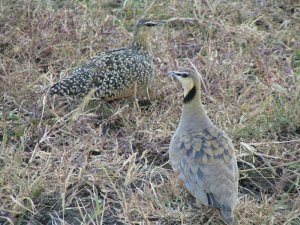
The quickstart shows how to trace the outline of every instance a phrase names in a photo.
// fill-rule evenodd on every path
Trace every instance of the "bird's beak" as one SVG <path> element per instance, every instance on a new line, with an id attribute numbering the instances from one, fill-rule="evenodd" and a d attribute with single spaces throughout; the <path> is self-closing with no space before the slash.
<path id="1" fill-rule="evenodd" d="M 168 74 L 169 76 L 176 77 L 177 75 L 177 71 L 169 71 Z"/>

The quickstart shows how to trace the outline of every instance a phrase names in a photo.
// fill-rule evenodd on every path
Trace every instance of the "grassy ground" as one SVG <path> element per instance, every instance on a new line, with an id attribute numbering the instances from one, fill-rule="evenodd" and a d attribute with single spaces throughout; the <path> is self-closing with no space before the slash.
<path id="1" fill-rule="evenodd" d="M 0 224 L 216 224 L 223 224 L 217 212 L 210 208 L 196 204 L 194 199 L 184 190 L 177 186 L 168 161 L 168 146 L 180 115 L 182 92 L 180 86 L 165 75 L 167 70 L 188 65 L 190 59 L 203 75 L 205 86 L 202 97 L 210 118 L 232 138 L 236 148 L 240 173 L 240 202 L 235 213 L 239 224 L 300 224 L 300 174 L 300 27 L 300 5 L 293 0 L 279 1 L 222 1 L 214 0 L 176 1 L 100 0 L 70 1 L 0 0 L 0 213 Z M 95 101 L 75 123 L 70 122 L 71 113 L 81 100 L 46 96 L 47 88 L 66 75 L 67 71 L 83 62 L 100 51 L 126 45 L 132 36 L 132 29 L 136 19 L 143 16 L 170 20 L 167 25 L 154 31 L 151 40 L 154 59 L 156 78 L 152 88 L 161 91 L 161 97 L 145 104 L 130 100 L 122 100 L 109 103 Z"/>

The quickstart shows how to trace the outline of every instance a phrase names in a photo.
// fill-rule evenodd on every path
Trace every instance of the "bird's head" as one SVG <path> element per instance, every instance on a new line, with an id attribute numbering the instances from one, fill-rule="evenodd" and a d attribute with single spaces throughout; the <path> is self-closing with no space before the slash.
<path id="1" fill-rule="evenodd" d="M 147 49 L 148 47 L 148 38 L 151 28 L 154 27 L 162 25 L 166 22 L 159 20 L 142 19 L 137 21 L 136 26 L 135 37 L 132 44 L 134 46 L 143 47 Z"/>
<path id="2" fill-rule="evenodd" d="M 141 19 L 137 21 L 136 26 L 136 32 L 140 34 L 148 34 L 153 27 L 155 27 L 163 25 L 165 22 L 161 20 L 142 19 Z"/>
<path id="3" fill-rule="evenodd" d="M 200 78 L 196 71 L 191 69 L 183 68 L 178 69 L 180 70 L 174 71 L 170 71 L 168 74 L 173 77 L 177 78 L 181 83 L 184 90 L 184 96 L 185 96 L 193 89 L 199 89 L 200 83 Z"/>
<path id="4" fill-rule="evenodd" d="M 145 19 L 141 19 L 137 21 L 136 26 L 139 29 L 147 29 L 157 26 L 163 25 L 165 22 L 166 21 L 158 20 Z"/>

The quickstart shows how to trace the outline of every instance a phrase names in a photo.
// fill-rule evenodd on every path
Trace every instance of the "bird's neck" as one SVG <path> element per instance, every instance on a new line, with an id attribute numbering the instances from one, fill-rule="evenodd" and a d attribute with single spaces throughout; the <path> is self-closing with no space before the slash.
<path id="1" fill-rule="evenodd" d="M 148 40 L 149 35 L 148 32 L 142 31 L 136 31 L 135 35 L 134 36 L 133 40 L 131 44 L 131 47 L 144 50 L 149 51 L 150 49 L 149 45 Z"/>
<path id="2" fill-rule="evenodd" d="M 193 129 L 199 129 L 199 123 L 202 128 L 204 128 L 209 126 L 212 125 L 212 124 L 202 104 L 201 100 L 200 87 L 199 87 L 195 85 L 195 86 L 185 93 L 183 102 L 182 115 L 181 113 L 180 126 L 184 129 L 185 125 L 186 126 Z"/>

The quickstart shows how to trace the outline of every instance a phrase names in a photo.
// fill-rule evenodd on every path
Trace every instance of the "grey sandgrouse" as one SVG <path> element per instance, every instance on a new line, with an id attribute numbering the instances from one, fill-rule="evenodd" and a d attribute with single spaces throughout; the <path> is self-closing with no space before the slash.
<path id="1" fill-rule="evenodd" d="M 143 90 L 147 87 L 149 82 L 153 75 L 152 54 L 148 42 L 148 37 L 151 26 L 152 27 L 163 24 L 163 21 L 144 19 L 137 21 L 134 37 L 129 46 L 125 48 L 114 49 L 104 52 L 99 53 L 84 64 L 70 72 L 68 76 L 54 85 L 50 89 L 50 94 L 67 95 L 75 95 L 86 96 L 90 91 L 94 91 L 93 96 L 108 100 L 113 100 L 119 98 L 133 96 L 135 91 Z"/>
<path id="2" fill-rule="evenodd" d="M 169 153 L 170 163 L 178 178 L 180 183 L 199 201 L 205 204 L 219 209 L 225 221 L 229 224 L 234 224 L 234 216 L 233 212 L 237 204 L 238 198 L 238 168 L 233 145 L 231 141 L 223 131 L 216 127 L 208 117 L 201 102 L 200 87 L 200 78 L 194 70 L 186 69 L 181 69 L 178 71 L 173 71 L 169 73 L 178 79 L 182 84 L 184 91 L 183 108 L 179 124 L 177 129 L 171 140 Z"/>

